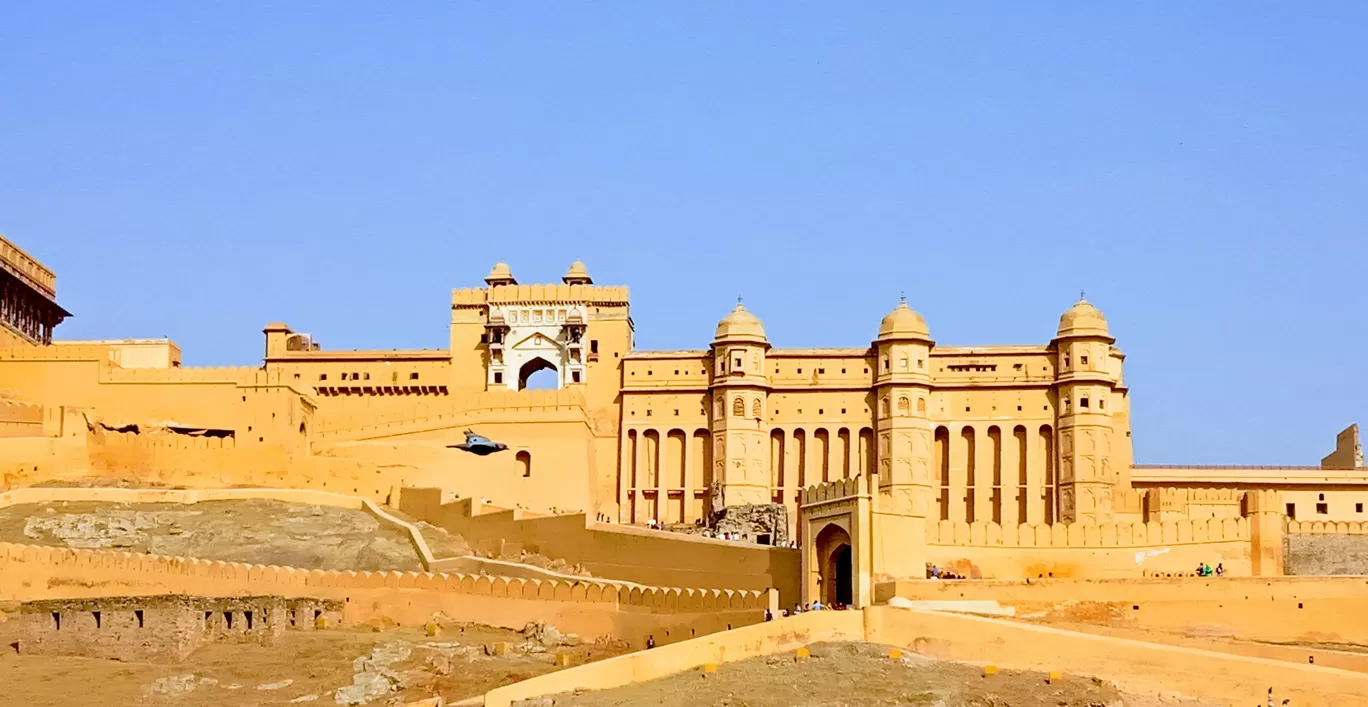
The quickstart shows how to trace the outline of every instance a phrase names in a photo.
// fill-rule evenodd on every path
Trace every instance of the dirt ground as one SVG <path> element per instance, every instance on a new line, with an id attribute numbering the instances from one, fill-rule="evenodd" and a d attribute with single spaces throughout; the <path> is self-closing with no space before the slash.
<path id="1" fill-rule="evenodd" d="M 440 694 L 450 702 L 482 694 L 494 688 L 558 669 L 553 664 L 556 651 L 568 654 L 572 666 L 621 654 L 628 649 L 622 644 L 587 643 L 571 646 L 549 646 L 513 631 L 466 624 L 448 626 L 434 638 L 412 628 L 377 631 L 364 627 L 308 632 L 287 631 L 275 645 L 212 645 L 195 652 L 184 663 L 173 665 L 129 663 L 88 658 L 16 655 L 11 649 L 0 653 L 0 705 L 32 707 L 71 707 L 88 703 L 119 707 L 175 705 L 179 707 L 261 707 L 295 704 L 338 705 L 337 690 L 350 688 L 353 695 L 366 695 L 367 678 L 380 685 L 363 704 L 384 705 L 392 701 L 413 701 Z M 8 646 L 14 639 L 14 622 L 0 623 L 0 645 Z M 506 642 L 511 648 L 505 656 L 486 656 L 486 644 Z M 382 675 L 363 673 L 363 666 L 377 666 Z"/>
<path id="2" fill-rule="evenodd" d="M 208 501 L 189 505 L 165 503 L 127 504 L 72 502 L 15 505 L 0 510 L 0 541 L 82 548 L 110 549 L 312 569 L 359 570 L 422 570 L 421 563 L 405 532 L 360 510 L 255 499 L 239 501 Z M 423 535 L 438 557 L 469 554 L 464 540 L 428 526 Z"/>
<path id="3" fill-rule="evenodd" d="M 1067 676 L 1052 685 L 1043 673 L 1004 670 L 993 676 L 984 676 L 981 667 L 958 663 L 931 661 L 911 653 L 896 661 L 888 656 L 892 647 L 866 643 L 839 642 L 813 644 L 810 658 L 800 659 L 790 654 L 724 664 L 710 676 L 697 669 L 671 677 L 610 690 L 561 695 L 518 703 L 524 707 L 635 707 L 646 705 L 677 707 L 873 707 L 880 706 L 971 707 L 1167 707 L 1211 707 L 1198 702 L 1159 701 L 1157 697 L 1125 695 L 1109 684 L 1083 677 Z"/>

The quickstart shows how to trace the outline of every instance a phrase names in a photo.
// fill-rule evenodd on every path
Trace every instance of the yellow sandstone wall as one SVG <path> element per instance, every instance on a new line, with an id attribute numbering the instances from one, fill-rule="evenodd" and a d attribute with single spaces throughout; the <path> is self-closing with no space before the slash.
<path id="1" fill-rule="evenodd" d="M 913 600 L 994 600 L 1017 609 L 1018 615 L 1040 613 L 1059 619 L 1193 635 L 1224 636 L 1272 642 L 1334 643 L 1368 643 L 1368 618 L 1363 612 L 1365 581 L 1363 577 L 1326 578 L 1238 578 L 1226 577 L 1111 580 L 1053 580 L 964 582 L 956 581 L 901 581 L 876 584 L 875 601 L 884 602 L 895 596 Z"/>
<path id="2" fill-rule="evenodd" d="M 180 593 L 211 596 L 278 595 L 286 597 L 323 597 L 345 601 L 344 620 L 353 623 L 381 617 L 403 625 L 421 625 L 438 611 L 451 619 L 519 629 L 530 621 L 545 621 L 588 638 L 611 633 L 639 648 L 653 635 L 658 645 L 761 621 L 773 600 L 769 592 L 623 587 L 607 582 L 539 580 L 438 573 L 321 571 L 107 551 L 77 550 L 0 543 L 0 601 Z"/>
<path id="3" fill-rule="evenodd" d="M 1248 521 L 1242 517 L 1207 520 L 1109 524 L 1070 524 L 1003 526 L 992 523 L 954 523 L 946 521 L 928 525 L 928 560 L 939 567 L 950 568 L 970 578 L 1065 577 L 1096 578 L 1141 576 L 1146 574 L 1191 572 L 1203 561 L 1213 567 L 1221 562 L 1229 576 L 1251 575 L 1251 540 Z"/>
<path id="4" fill-rule="evenodd" d="M 654 650 L 635 653 L 537 677 L 491 691 L 483 698 L 485 707 L 506 707 L 515 701 L 576 690 L 601 690 L 664 677 L 701 667 L 787 652 L 820 641 L 861 640 L 906 648 L 929 657 L 991 664 L 1010 669 L 1059 670 L 1071 676 L 1086 675 L 1117 681 L 1123 688 L 1144 693 L 1181 693 L 1236 707 L 1262 703 L 1269 686 L 1296 705 L 1310 707 L 1356 707 L 1368 700 L 1368 675 L 1337 669 L 1082 633 L 995 619 L 872 606 L 861 611 L 823 611 L 742 628 Z"/>
<path id="5" fill-rule="evenodd" d="M 404 488 L 399 510 L 459 535 L 480 552 L 507 552 L 517 555 L 520 550 L 581 564 L 595 576 L 659 586 L 721 588 L 752 590 L 778 589 L 781 605 L 790 606 L 798 601 L 800 556 L 797 550 L 725 541 L 596 522 L 581 514 L 537 517 L 514 510 L 492 510 L 469 498 L 443 503 L 442 489 Z"/>

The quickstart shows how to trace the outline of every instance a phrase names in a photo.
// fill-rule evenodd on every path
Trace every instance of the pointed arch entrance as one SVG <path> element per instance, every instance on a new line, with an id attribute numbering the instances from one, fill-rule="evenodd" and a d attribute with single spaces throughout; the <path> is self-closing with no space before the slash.
<path id="1" fill-rule="evenodd" d="M 542 357 L 536 357 L 529 360 L 520 367 L 518 375 L 518 390 L 535 389 L 554 389 L 559 388 L 559 371 L 554 364 Z M 549 371 L 549 373 L 540 373 L 543 371 Z"/>
<path id="2" fill-rule="evenodd" d="M 817 559 L 820 591 L 819 597 L 824 604 L 837 604 L 854 605 L 854 595 L 852 542 L 848 532 L 838 524 L 832 523 L 825 526 L 817 535 L 814 542 Z"/>

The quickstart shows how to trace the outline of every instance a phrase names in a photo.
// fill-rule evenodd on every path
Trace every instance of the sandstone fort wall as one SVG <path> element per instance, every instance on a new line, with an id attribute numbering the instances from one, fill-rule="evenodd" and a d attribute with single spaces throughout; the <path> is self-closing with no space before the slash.
<path id="1" fill-rule="evenodd" d="M 517 629 L 530 621 L 544 621 L 585 636 L 611 634 L 641 647 L 650 635 L 660 644 L 761 621 L 765 609 L 775 605 L 772 592 L 619 586 L 609 582 L 540 580 L 438 573 L 324 571 L 117 552 L 0 544 L 0 599 L 22 601 L 177 593 L 215 597 L 266 595 L 335 599 L 344 602 L 343 619 L 352 623 L 382 617 L 403 625 L 421 625 L 437 611 L 452 619 Z"/>
<path id="2" fill-rule="evenodd" d="M 538 517 L 515 510 L 491 509 L 470 498 L 444 503 L 441 489 L 404 488 L 399 506 L 402 511 L 459 535 L 479 551 L 517 554 L 522 550 L 582 565 L 596 576 L 658 586 L 721 588 L 753 590 L 778 589 L 781 605 L 788 606 L 799 601 L 800 558 L 797 550 L 711 539 L 593 521 L 584 514 Z"/>
<path id="3" fill-rule="evenodd" d="M 1368 575 L 1368 523 L 1350 522 L 1308 522 L 1288 521 L 1286 534 L 1284 538 L 1284 572 L 1289 575 Z"/>
<path id="4" fill-rule="evenodd" d="M 630 654 L 537 677 L 485 693 L 485 707 L 506 707 L 519 700 L 582 689 L 599 690 L 664 677 L 704 666 L 787 652 L 820 641 L 861 640 L 903 647 L 929 657 L 991 664 L 1008 669 L 1059 670 L 1071 676 L 1088 675 L 1118 681 L 1129 690 L 1185 694 L 1239 707 L 1262 702 L 1270 685 L 1294 704 L 1310 707 L 1351 707 L 1368 700 L 1368 675 L 1337 669 L 1102 636 L 979 617 L 872 606 L 861 611 L 813 612 L 648 651 Z"/>

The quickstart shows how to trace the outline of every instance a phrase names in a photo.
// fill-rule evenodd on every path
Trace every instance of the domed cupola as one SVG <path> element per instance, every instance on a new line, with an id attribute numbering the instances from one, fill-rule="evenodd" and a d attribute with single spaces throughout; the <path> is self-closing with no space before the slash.
<path id="1" fill-rule="evenodd" d="M 881 320 L 877 339 L 881 341 L 914 339 L 930 341 L 929 329 L 922 315 L 908 307 L 905 296 L 903 296 L 898 306 L 890 312 Z"/>
<path id="2" fill-rule="evenodd" d="M 715 342 L 748 342 L 769 344 L 761 320 L 747 310 L 738 297 L 738 302 L 736 306 L 727 316 L 720 320 L 716 328 L 715 337 Z"/>
<path id="3" fill-rule="evenodd" d="M 501 285 L 516 285 L 517 283 L 508 265 L 504 262 L 500 261 L 494 265 L 489 274 L 486 276 L 485 281 L 490 287 Z"/>
<path id="4" fill-rule="evenodd" d="M 1068 310 L 1061 315 L 1056 338 L 1083 337 L 1098 337 L 1111 338 L 1107 321 L 1101 311 L 1081 296 L 1079 301 Z"/>

